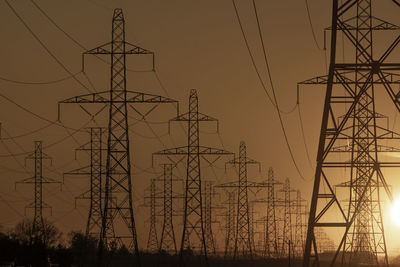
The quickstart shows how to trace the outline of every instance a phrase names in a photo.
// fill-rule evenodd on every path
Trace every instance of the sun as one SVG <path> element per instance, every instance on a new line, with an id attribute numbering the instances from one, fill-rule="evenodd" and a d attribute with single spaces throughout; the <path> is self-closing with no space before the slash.
<path id="1" fill-rule="evenodd" d="M 400 197 L 393 202 L 391 209 L 391 216 L 393 221 L 396 225 L 400 227 Z"/>

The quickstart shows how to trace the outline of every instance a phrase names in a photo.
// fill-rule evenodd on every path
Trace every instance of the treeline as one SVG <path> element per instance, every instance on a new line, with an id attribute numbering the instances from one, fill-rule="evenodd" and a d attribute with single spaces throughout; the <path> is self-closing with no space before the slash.
<path id="1" fill-rule="evenodd" d="M 26 219 L 17 224 L 14 228 L 0 232 L 0 265 L 14 264 L 16 266 L 30 266 L 34 267 L 57 266 L 96 266 L 98 239 L 86 236 L 81 232 L 71 232 L 64 238 L 59 229 L 46 219 L 43 223 L 44 226 L 42 230 L 35 229 L 34 225 L 32 220 Z M 114 252 L 119 254 L 119 251 Z"/>

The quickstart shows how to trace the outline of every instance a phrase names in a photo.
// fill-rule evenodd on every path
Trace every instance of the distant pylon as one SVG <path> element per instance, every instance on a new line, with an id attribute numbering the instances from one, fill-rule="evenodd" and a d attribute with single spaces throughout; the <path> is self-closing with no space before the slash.
<path id="1" fill-rule="evenodd" d="M 291 207 L 293 208 L 293 212 L 295 215 L 295 221 L 294 230 L 295 228 L 294 236 L 293 249 L 294 247 L 293 255 L 297 258 L 301 258 L 304 254 L 304 247 L 305 241 L 304 230 L 306 226 L 304 222 L 305 209 L 306 205 L 304 204 L 305 200 L 302 199 L 300 190 L 297 190 L 297 194 L 295 204 Z"/>
<path id="2" fill-rule="evenodd" d="M 241 257 L 252 258 L 253 254 L 253 249 L 251 235 L 250 230 L 251 232 L 249 213 L 248 190 L 250 188 L 262 188 L 268 186 L 264 183 L 247 182 L 247 165 L 256 164 L 260 167 L 260 163 L 247 157 L 245 142 L 241 141 L 239 148 L 239 156 L 226 163 L 238 166 L 238 182 L 229 182 L 215 186 L 218 188 L 234 188 L 238 190 L 237 196 L 236 228 L 233 258 Z"/>
<path id="3" fill-rule="evenodd" d="M 106 168 L 105 195 L 104 211 L 102 221 L 102 228 L 99 245 L 99 257 L 102 257 L 104 248 L 109 249 L 115 246 L 126 247 L 137 255 L 139 254 L 135 223 L 133 213 L 131 168 L 130 149 L 130 141 L 128 127 L 128 104 L 141 103 L 152 104 L 156 106 L 162 103 L 176 103 L 176 101 L 165 97 L 154 95 L 130 91 L 127 90 L 126 81 L 126 55 L 148 54 L 153 55 L 153 53 L 140 47 L 136 46 L 125 41 L 125 22 L 122 10 L 118 8 L 114 10 L 112 22 L 112 41 L 88 51 L 84 52 L 84 55 L 88 54 L 95 55 L 109 55 L 111 63 L 111 77 L 110 90 L 96 93 L 77 96 L 59 102 L 60 104 L 64 103 L 87 104 L 109 104 L 108 134 Z M 123 223 L 117 227 L 114 226 L 118 221 Z"/>
<path id="4" fill-rule="evenodd" d="M 147 251 L 151 253 L 155 253 L 158 252 L 159 248 L 157 235 L 156 226 L 156 188 L 155 179 L 151 179 L 150 190 L 150 226 L 148 239 L 147 246 Z"/>
<path id="5" fill-rule="evenodd" d="M 188 123 L 188 139 L 187 146 L 163 150 L 152 155 L 168 156 L 170 160 L 172 155 L 183 156 L 187 156 L 187 172 L 185 190 L 185 200 L 183 230 L 180 253 L 180 261 L 182 264 L 184 255 L 187 250 L 199 252 L 204 254 L 204 258 L 207 262 L 207 250 L 205 240 L 204 221 L 200 167 L 200 157 L 212 155 L 219 157 L 226 155 L 231 155 L 232 153 L 224 150 L 209 147 L 201 146 L 199 140 L 199 122 L 203 121 L 214 122 L 218 122 L 217 120 L 209 116 L 199 112 L 199 103 L 196 90 L 190 90 L 189 105 L 189 111 L 171 120 L 180 122 L 184 121 Z"/>
<path id="6" fill-rule="evenodd" d="M 276 212 L 277 206 L 276 208 L 275 189 L 276 185 L 281 183 L 275 181 L 274 171 L 273 168 L 269 168 L 268 172 L 267 183 L 267 213 L 265 225 L 266 229 L 265 228 L 264 251 L 264 257 L 270 258 L 278 256 L 278 236 L 277 219 Z"/>
<path id="7" fill-rule="evenodd" d="M 234 160 L 229 163 L 239 166 L 239 172 L 238 176 L 239 180 L 237 209 L 237 213 L 236 232 L 234 252 L 234 258 L 239 255 L 252 257 L 252 246 L 250 228 L 249 210 L 248 195 L 247 172 L 247 164 L 260 164 L 252 159 L 247 158 L 246 149 L 246 144 L 242 141 L 239 148 L 239 158 Z"/>
<path id="8" fill-rule="evenodd" d="M 281 249 L 280 253 L 282 257 L 291 254 L 294 240 L 293 237 L 292 214 L 294 214 L 293 207 L 295 200 L 291 198 L 291 193 L 295 192 L 297 191 L 290 188 L 290 181 L 287 177 L 284 183 L 283 188 L 278 192 L 282 192 L 284 196 L 283 203 L 283 219 L 282 240 Z"/>
<path id="9" fill-rule="evenodd" d="M 227 192 L 228 196 L 228 209 L 226 214 L 225 237 L 225 249 L 224 256 L 226 257 L 233 256 L 234 251 L 235 237 L 235 218 L 236 220 L 235 211 L 235 192 Z"/>
<path id="10" fill-rule="evenodd" d="M 44 228 L 43 209 L 47 208 L 51 210 L 51 207 L 43 201 L 43 184 L 61 183 L 50 178 L 43 177 L 43 160 L 52 160 L 47 154 L 43 153 L 42 145 L 42 141 L 34 141 L 34 152 L 26 157 L 26 160 L 34 160 L 34 177 L 28 178 L 20 181 L 15 184 L 34 184 L 34 201 L 25 208 L 34 208 L 33 227 L 33 232 L 36 233 L 44 234 Z"/>
<path id="11" fill-rule="evenodd" d="M 211 181 L 205 181 L 204 184 L 205 206 L 204 210 L 205 224 L 205 239 L 206 247 L 208 250 L 207 254 L 211 254 L 215 255 L 216 251 L 213 233 L 212 230 L 212 207 L 213 209 L 212 202 L 213 190 Z"/>
<path id="12" fill-rule="evenodd" d="M 86 235 L 91 235 L 97 237 L 99 236 L 101 231 L 102 215 L 103 212 L 102 205 L 104 199 L 102 178 L 105 173 L 105 170 L 103 162 L 103 153 L 106 149 L 103 140 L 103 134 L 106 129 L 99 127 L 93 127 L 87 129 L 90 134 L 90 141 L 76 149 L 76 151 L 82 151 L 89 152 L 90 156 L 90 165 L 83 167 L 64 173 L 64 175 L 81 175 L 90 176 L 90 189 L 87 191 L 76 197 L 76 199 L 86 199 L 90 200 L 90 204 L 88 213 L 88 217 L 86 225 Z"/>
<path id="13" fill-rule="evenodd" d="M 163 208 L 163 223 L 160 242 L 160 251 L 165 251 L 169 253 L 177 254 L 177 248 L 173 224 L 173 190 L 172 180 L 173 182 L 172 174 L 173 164 L 163 164 Z"/>

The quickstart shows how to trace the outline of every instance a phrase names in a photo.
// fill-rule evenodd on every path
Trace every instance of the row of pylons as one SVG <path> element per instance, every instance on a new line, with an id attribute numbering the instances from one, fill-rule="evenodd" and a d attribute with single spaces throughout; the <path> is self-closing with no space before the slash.
<path id="1" fill-rule="evenodd" d="M 190 253 L 202 255 L 206 261 L 210 255 L 222 255 L 234 258 L 303 258 L 303 266 L 320 265 L 323 261 L 330 262 L 330 267 L 341 261 L 344 266 L 352 266 L 356 263 L 388 266 L 388 261 L 379 190 L 383 187 L 391 198 L 390 189 L 381 170 L 385 167 L 399 167 L 400 163 L 396 161 L 385 161 L 378 156 L 382 153 L 399 152 L 396 143 L 400 135 L 388 128 L 384 121 L 386 117 L 376 111 L 375 99 L 377 90 L 384 90 L 396 108 L 396 112 L 400 110 L 399 91 L 393 88 L 393 84 L 400 84 L 399 76 L 400 64 L 388 60 L 400 41 L 400 37 L 395 38 L 380 55 L 373 57 L 373 32 L 399 30 L 398 26 L 372 16 L 372 0 L 354 0 L 344 1 L 332 0 L 332 26 L 326 29 L 331 33 L 329 74 L 305 81 L 299 84 L 325 84 L 327 89 L 317 159 L 313 191 L 309 207 L 299 191 L 291 187 L 289 179 L 276 179 L 272 167 L 266 177 L 248 181 L 248 165 L 259 165 L 258 161 L 248 158 L 245 143 L 241 141 L 238 154 L 219 148 L 200 145 L 200 122 L 217 122 L 214 118 L 199 112 L 198 96 L 195 90 L 190 91 L 188 113 L 179 114 L 170 120 L 187 125 L 187 145 L 166 149 L 153 153 L 154 157 L 168 159 L 169 163 L 162 163 L 162 176 L 150 178 L 149 194 L 144 198 L 150 208 L 150 218 L 147 251 L 153 253 L 165 252 L 179 255 L 182 260 Z M 156 106 L 163 104 L 177 104 L 176 100 L 166 97 L 129 91 L 126 87 L 126 55 L 142 54 L 153 55 L 153 53 L 125 41 L 125 22 L 121 9 L 115 9 L 113 18 L 111 42 L 88 51 L 83 55 L 111 55 L 111 87 L 109 91 L 76 96 L 59 102 L 59 104 L 105 104 L 109 106 L 109 122 L 106 128 L 90 128 L 90 143 L 77 149 L 90 151 L 91 160 L 88 167 L 72 171 L 67 174 L 91 175 L 91 189 L 80 196 L 91 200 L 86 227 L 86 234 L 99 236 L 99 255 L 115 246 L 124 246 L 139 256 L 136 227 L 133 211 L 130 142 L 128 127 L 128 105 L 139 103 Z M 35 152 L 30 158 L 35 160 L 35 177 L 22 182 L 35 184 L 35 201 L 31 206 L 35 208 L 35 228 L 43 225 L 42 210 L 45 206 L 42 197 L 41 188 L 44 183 L 55 182 L 42 178 L 42 160 L 46 158 L 42 152 L 41 142 L 35 142 Z M 234 167 L 237 177 L 228 182 L 204 180 L 201 174 L 201 163 L 203 159 L 213 166 L 218 160 Z M 351 60 L 337 57 L 338 32 L 342 33 L 350 48 Z M 174 171 L 183 160 L 186 174 L 181 177 L 174 175 Z M 334 242 L 330 237 L 335 229 L 339 229 L 341 238 Z M 174 189 L 184 181 L 179 194 Z M 225 199 L 216 203 L 215 197 L 219 196 Z M 327 260 L 324 254 L 330 254 L 332 258 Z M 342 189 L 347 191 L 343 194 L 337 193 Z M 220 227 L 225 231 L 216 233 Z M 206 157 L 214 157 L 210 162 Z M 176 225 L 177 220 L 184 223 Z M 217 218 L 224 218 L 222 223 Z"/>

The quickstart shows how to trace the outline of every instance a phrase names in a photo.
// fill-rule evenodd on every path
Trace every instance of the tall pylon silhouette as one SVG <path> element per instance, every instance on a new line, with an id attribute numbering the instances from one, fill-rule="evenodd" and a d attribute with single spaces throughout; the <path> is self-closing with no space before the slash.
<path id="1" fill-rule="evenodd" d="M 45 225 L 43 217 L 43 209 L 50 209 L 52 207 L 43 201 L 43 184 L 49 184 L 56 183 L 60 184 L 61 183 L 51 178 L 43 177 L 43 160 L 53 160 L 47 154 L 43 153 L 42 141 L 34 141 L 34 152 L 27 156 L 25 160 L 34 160 L 34 176 L 29 178 L 24 179 L 20 181 L 16 182 L 16 184 L 34 184 L 34 201 L 25 207 L 34 209 L 33 223 L 32 228 L 34 234 L 38 235 L 40 236 L 36 236 L 40 238 L 45 234 Z"/>
<path id="2" fill-rule="evenodd" d="M 268 186 L 264 183 L 249 182 L 247 179 L 247 165 L 254 164 L 261 166 L 260 163 L 247 157 L 246 146 L 244 141 L 241 141 L 239 147 L 239 156 L 226 163 L 238 166 L 238 182 L 230 182 L 217 185 L 216 188 L 226 188 L 224 189 L 232 188 L 237 189 L 236 220 L 236 227 L 233 258 L 243 257 L 244 258 L 253 258 L 253 244 L 251 234 L 249 211 L 248 188 L 262 188 Z"/>
<path id="3" fill-rule="evenodd" d="M 100 235 L 101 230 L 104 196 L 104 190 L 103 177 L 105 174 L 105 167 L 103 161 L 103 154 L 106 149 L 103 139 L 105 129 L 100 127 L 93 127 L 86 129 L 90 135 L 90 141 L 87 143 L 77 148 L 76 151 L 83 151 L 89 153 L 90 157 L 90 165 L 83 167 L 64 173 L 64 176 L 69 175 L 82 175 L 90 177 L 90 189 L 76 197 L 76 200 L 81 199 L 89 200 L 90 201 L 89 205 L 88 216 L 85 233 L 92 236 L 97 237 Z"/>
<path id="4" fill-rule="evenodd" d="M 377 112 L 377 98 L 386 95 L 393 104 L 395 110 L 400 112 L 399 91 L 392 86 L 400 83 L 399 78 L 400 64 L 393 60 L 393 52 L 400 42 L 400 34 L 392 41 L 388 38 L 373 39 L 377 31 L 400 30 L 398 26 L 377 18 L 373 14 L 373 7 L 380 5 L 383 1 L 363 0 L 353 0 L 345 1 L 333 0 L 332 11 L 331 38 L 329 72 L 327 76 L 320 76 L 303 82 L 300 84 L 326 84 L 326 92 L 318 150 L 312 198 L 310 208 L 303 266 L 321 265 L 318 246 L 319 242 L 315 233 L 321 227 L 328 236 L 330 232 L 341 233 L 336 251 L 329 261 L 330 266 L 337 264 L 340 257 L 342 266 L 353 266 L 357 264 L 366 264 L 370 266 L 388 266 L 387 251 L 382 216 L 380 189 L 384 188 L 391 199 L 391 193 L 381 170 L 386 167 L 400 167 L 400 163 L 387 160 L 380 154 L 400 151 L 397 145 L 400 135 L 388 129 L 385 116 Z M 338 55 L 338 44 L 346 46 L 346 58 Z M 335 191 L 333 186 L 339 182 L 344 192 Z M 342 32 L 344 37 L 339 43 L 338 32 Z M 382 53 L 373 50 L 377 43 Z M 378 262 L 381 257 L 384 263 Z"/>
<path id="5" fill-rule="evenodd" d="M 212 156 L 218 157 L 232 155 L 231 152 L 216 148 L 208 147 L 200 145 L 200 127 L 199 122 L 218 122 L 216 119 L 199 112 L 199 103 L 197 91 L 193 89 L 190 91 L 188 112 L 170 120 L 170 121 L 187 122 L 187 137 L 188 139 L 187 146 L 163 150 L 153 154 L 155 156 L 167 156 L 170 160 L 172 155 L 179 156 L 186 156 L 186 165 L 187 171 L 185 188 L 184 217 L 180 253 L 180 262 L 183 263 L 186 251 L 193 251 L 203 253 L 206 265 L 207 263 L 207 250 L 205 240 L 204 217 L 203 211 L 202 188 L 200 161 L 201 157 Z"/>
<path id="6" fill-rule="evenodd" d="M 153 55 L 153 52 L 129 43 L 125 41 L 125 21 L 122 9 L 118 8 L 113 11 L 111 41 L 106 44 L 84 52 L 84 55 L 109 55 L 111 64 L 110 90 L 91 94 L 87 94 L 73 97 L 59 102 L 59 104 L 66 104 L 71 103 L 83 105 L 84 104 L 105 104 L 109 105 L 108 135 L 107 144 L 106 170 L 105 191 L 105 198 L 99 246 L 99 256 L 102 257 L 104 249 L 109 249 L 116 246 L 125 247 L 132 251 L 138 256 L 139 254 L 134 216 L 133 214 L 130 142 L 128 127 L 128 104 L 136 104 L 140 103 L 151 104 L 156 106 L 162 103 L 170 103 L 177 104 L 175 100 L 165 97 L 127 90 L 126 59 L 126 55 Z M 114 226 L 118 221 L 122 223 L 117 227 Z"/>

